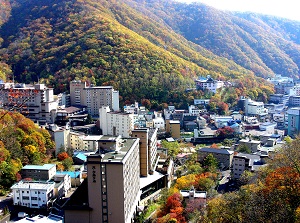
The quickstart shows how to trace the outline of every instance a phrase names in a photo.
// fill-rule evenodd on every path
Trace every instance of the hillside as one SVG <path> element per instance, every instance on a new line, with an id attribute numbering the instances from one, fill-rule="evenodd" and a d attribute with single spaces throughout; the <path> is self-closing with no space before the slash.
<path id="1" fill-rule="evenodd" d="M 8 64 L 11 68 L 15 80 L 26 83 L 40 80 L 55 88 L 56 92 L 68 91 L 68 85 L 69 81 L 77 78 L 94 82 L 98 85 L 112 85 L 121 92 L 121 102 L 148 99 L 154 107 L 166 102 L 181 106 L 191 103 L 194 97 L 200 97 L 202 92 L 185 93 L 185 88 L 193 86 L 193 78 L 209 75 L 219 79 L 234 81 L 243 80 L 243 89 L 237 90 L 234 99 L 240 95 L 256 95 L 265 87 L 269 88 L 268 84 L 263 80 L 253 75 L 266 76 L 275 74 L 251 47 L 245 46 L 248 51 L 243 52 L 239 46 L 226 43 L 225 38 L 217 41 L 213 39 L 223 29 L 215 29 L 215 34 L 210 31 L 212 38 L 202 37 L 204 44 L 199 39 L 193 42 L 192 32 L 184 32 L 183 27 L 188 28 L 190 22 L 187 16 L 191 6 L 181 3 L 158 1 L 133 1 L 129 0 L 117 1 L 94 0 L 86 1 L 67 0 L 63 1 L 13 0 L 0 0 L 10 10 L 0 13 L 2 23 L 0 31 L 2 46 L 0 50 L 0 62 Z M 209 8 L 210 17 L 203 13 L 206 18 L 207 28 L 213 29 L 214 25 L 208 26 L 209 17 L 215 22 L 224 18 L 217 19 L 220 14 L 225 18 L 230 16 L 236 20 L 251 24 L 245 20 Z M 289 59 L 283 58 L 289 65 L 290 73 L 284 73 L 292 75 L 297 71 L 297 64 Z M 203 5 L 194 5 L 195 9 L 199 10 Z M 9 73 L 10 69 L 6 68 L 4 73 Z M 233 30 L 239 26 L 235 25 L 231 29 Z M 293 55 L 297 57 L 297 49 Z M 285 67 L 284 62 L 279 65 Z M 244 33 L 240 27 L 239 32 Z M 190 15 L 192 19 L 195 13 Z M 220 41 L 225 43 L 220 45 Z M 12 75 L 7 76 L 12 79 Z M 214 49 L 218 47 L 219 51 Z"/>
<path id="2" fill-rule="evenodd" d="M 137 0 L 131 3 L 136 9 L 146 13 L 145 8 L 153 14 L 152 18 L 156 18 L 163 19 L 163 22 L 167 24 L 187 39 L 209 50 L 215 54 L 234 61 L 238 64 L 253 71 L 257 76 L 267 77 L 275 73 L 298 78 L 299 74 L 300 60 L 300 50 L 299 41 L 300 37 L 299 30 L 300 22 L 290 21 L 287 20 L 278 22 L 281 19 L 268 17 L 260 17 L 256 15 L 251 19 L 243 14 L 237 14 L 238 16 L 209 7 L 202 4 L 186 4 L 169 1 L 145 1 Z"/>

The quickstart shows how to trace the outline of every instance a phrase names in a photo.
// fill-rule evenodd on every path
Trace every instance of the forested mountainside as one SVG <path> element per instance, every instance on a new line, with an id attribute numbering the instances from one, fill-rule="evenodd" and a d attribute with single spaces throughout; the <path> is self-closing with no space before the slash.
<path id="1" fill-rule="evenodd" d="M 300 34 L 299 32 L 300 22 L 291 21 L 277 18 L 252 14 L 252 17 L 247 14 L 237 14 L 238 16 L 231 13 L 224 12 L 204 5 L 195 3 L 191 4 L 184 4 L 171 1 L 164 1 L 136 0 L 132 5 L 138 10 L 146 12 L 151 12 L 147 15 L 155 14 L 151 17 L 161 19 L 173 29 L 182 34 L 186 39 L 195 43 L 209 50 L 217 55 L 227 58 L 248 69 L 254 71 L 256 75 L 265 77 L 275 73 L 298 78 L 299 74 L 300 60 L 300 48 L 299 44 Z M 147 7 L 147 11 L 143 10 Z"/>
<path id="2" fill-rule="evenodd" d="M 111 0 L 66 0 L 60 1 L 40 0 L 0 0 L 0 42 L 1 46 L 0 51 L 0 75 L 6 74 L 11 80 L 13 73 L 15 80 L 26 83 L 40 80 L 55 88 L 56 93 L 69 90 L 68 82 L 74 79 L 91 80 L 98 85 L 112 85 L 121 92 L 121 102 L 148 99 L 154 106 L 167 101 L 181 106 L 192 101 L 193 97 L 202 97 L 200 92 L 184 92 L 185 89 L 193 86 L 193 80 L 199 76 L 210 75 L 215 78 L 235 82 L 240 90 L 235 92 L 235 98 L 241 95 L 259 95 L 263 89 L 268 89 L 267 94 L 272 92 L 270 85 L 258 76 L 265 77 L 278 73 L 288 76 L 299 77 L 300 49 L 296 42 L 296 32 L 287 34 L 285 22 L 272 29 L 271 22 L 266 22 L 262 25 L 240 16 L 219 11 L 201 4 L 184 4 L 171 1 Z M 270 32 L 265 26 L 270 27 Z"/>

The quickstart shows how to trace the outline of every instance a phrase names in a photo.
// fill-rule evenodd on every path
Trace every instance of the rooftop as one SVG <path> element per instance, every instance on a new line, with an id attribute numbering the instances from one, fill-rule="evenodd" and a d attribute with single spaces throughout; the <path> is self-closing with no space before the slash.
<path id="1" fill-rule="evenodd" d="M 38 223 L 62 223 L 63 221 L 63 217 L 62 217 L 55 215 L 50 214 L 49 216 L 38 215 L 33 217 L 27 217 L 17 221 L 14 222 L 19 223 L 33 223 L 31 222 Z"/>
<path id="2" fill-rule="evenodd" d="M 121 163 L 128 152 L 135 144 L 139 142 L 139 139 L 135 138 L 122 138 L 121 143 L 121 145 L 118 150 L 113 151 L 102 154 L 95 154 L 90 156 L 97 156 L 101 155 L 102 159 L 101 158 L 102 162 L 119 163 Z M 113 137 L 111 138 L 115 138 L 117 137 Z"/>
<path id="3" fill-rule="evenodd" d="M 24 170 L 33 170 L 31 169 L 38 170 L 49 170 L 57 165 L 55 164 L 44 164 L 43 166 L 39 165 L 27 165 L 22 168 Z"/>
<path id="4" fill-rule="evenodd" d="M 202 148 L 197 151 L 203 152 L 216 153 L 222 154 L 226 154 L 230 155 L 234 153 L 235 152 L 226 149 L 222 149 L 208 148 Z"/>
<path id="5" fill-rule="evenodd" d="M 20 181 L 12 186 L 11 189 L 35 189 L 46 190 L 54 186 L 56 184 L 53 182 L 49 182 L 43 181 L 45 182 L 31 181 Z"/>

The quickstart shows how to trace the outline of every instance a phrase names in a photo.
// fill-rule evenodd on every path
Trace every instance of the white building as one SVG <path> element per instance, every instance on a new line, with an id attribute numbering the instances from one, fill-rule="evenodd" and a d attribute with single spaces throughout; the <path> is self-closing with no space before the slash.
<path id="1" fill-rule="evenodd" d="M 297 107 L 300 106 L 300 96 L 290 96 L 289 99 L 289 106 L 293 106 Z"/>
<path id="2" fill-rule="evenodd" d="M 63 149 L 67 149 L 69 146 L 70 132 L 70 128 L 67 126 L 64 128 L 56 126 L 58 125 L 52 124 L 48 126 L 47 129 L 55 143 L 55 154 L 57 155 L 60 151 L 61 147 Z"/>
<path id="3" fill-rule="evenodd" d="M 208 74 L 207 78 L 202 78 L 195 81 L 196 83 L 197 88 L 199 89 L 211 91 L 211 92 L 216 93 L 217 89 L 222 88 L 224 86 L 224 82 L 223 81 L 213 80 Z"/>
<path id="4" fill-rule="evenodd" d="M 264 103 L 263 102 L 259 102 L 253 101 L 250 99 L 246 99 L 245 102 L 245 114 L 248 115 L 257 115 L 261 114 L 265 112 L 264 105 Z"/>
<path id="5" fill-rule="evenodd" d="M 58 183 L 62 183 L 62 195 L 64 196 L 68 195 L 67 194 L 71 189 L 71 176 L 67 174 L 62 174 L 56 173 L 58 174 L 55 174 L 53 179 L 54 181 L 54 182 Z M 57 197 L 59 197 L 59 193 L 58 192 Z"/>
<path id="6" fill-rule="evenodd" d="M 194 105 L 190 105 L 188 109 L 189 110 L 189 114 L 192 115 L 198 116 L 199 115 L 204 111 L 198 108 L 198 107 Z"/>
<path id="7" fill-rule="evenodd" d="M 131 133 L 131 132 L 134 128 L 134 114 L 125 113 L 121 112 L 111 112 L 109 107 L 108 106 L 104 106 L 99 109 L 100 130 L 101 128 L 102 130 L 103 135 L 110 135 L 114 136 L 121 135 L 124 137 L 130 137 Z"/>
<path id="8" fill-rule="evenodd" d="M 27 207 L 32 208 L 47 208 L 48 206 L 49 200 L 53 198 L 54 196 L 53 192 L 55 184 L 54 182 L 48 182 L 20 181 L 12 186 L 11 188 L 13 195 L 13 204 Z"/>
<path id="9" fill-rule="evenodd" d="M 194 105 L 204 105 L 204 106 L 209 104 L 210 99 L 194 99 Z"/>
<path id="10" fill-rule="evenodd" d="M 92 152 L 94 152 L 98 150 L 98 142 L 102 137 L 102 135 L 84 135 L 86 136 L 81 136 L 80 135 L 79 140 L 83 140 L 82 141 L 83 148 L 81 150 Z"/>
<path id="11" fill-rule="evenodd" d="M 162 118 L 162 113 L 158 112 L 154 112 L 155 118 L 151 121 L 153 122 L 153 126 L 150 127 L 156 128 L 160 130 L 164 130 L 165 128 L 165 121 L 163 117 Z"/>

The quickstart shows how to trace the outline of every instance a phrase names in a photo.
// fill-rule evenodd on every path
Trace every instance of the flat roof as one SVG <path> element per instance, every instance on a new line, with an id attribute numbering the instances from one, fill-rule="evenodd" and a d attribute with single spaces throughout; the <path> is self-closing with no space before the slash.
<path id="1" fill-rule="evenodd" d="M 24 170 L 33 170 L 31 169 L 38 170 L 49 170 L 57 165 L 55 164 L 43 164 L 45 165 L 40 166 L 42 165 L 27 165 L 22 168 Z"/>
<path id="2" fill-rule="evenodd" d="M 208 194 L 204 191 L 193 191 L 193 197 L 196 198 L 201 198 L 206 199 L 206 194 Z M 188 190 L 180 190 L 180 194 L 184 197 L 189 197 L 190 195 L 190 191 Z"/>
<path id="3" fill-rule="evenodd" d="M 160 179 L 166 175 L 164 175 L 156 171 L 155 170 L 151 176 L 150 174 L 146 177 L 140 177 L 140 187 L 141 189 L 158 180 L 159 179 Z"/>
<path id="4" fill-rule="evenodd" d="M 122 146 L 111 152 L 109 152 L 102 154 L 94 154 L 89 157 L 91 157 L 100 155 L 102 158 L 101 157 L 102 162 L 118 163 L 122 163 L 122 162 L 124 158 L 127 154 L 128 152 L 139 139 L 135 138 L 122 138 L 120 142 L 122 143 Z M 112 137 L 113 139 L 118 137 Z"/>
<path id="5" fill-rule="evenodd" d="M 18 223 L 33 223 L 31 222 L 38 223 L 62 223 L 63 221 L 63 217 L 55 215 L 50 214 L 49 216 L 38 215 L 33 217 L 28 217 L 21 219 L 17 221 L 14 222 Z"/>
<path id="6" fill-rule="evenodd" d="M 45 182 L 31 181 L 20 181 L 12 186 L 11 189 L 42 189 L 47 190 L 49 188 L 54 186 L 56 184 L 53 182 L 49 182 L 43 181 Z"/>
<path id="7" fill-rule="evenodd" d="M 226 154 L 230 155 L 234 153 L 234 151 L 231 151 L 226 149 L 222 149 L 208 148 L 202 148 L 197 151 L 203 152 L 216 153 L 222 154 Z"/>

